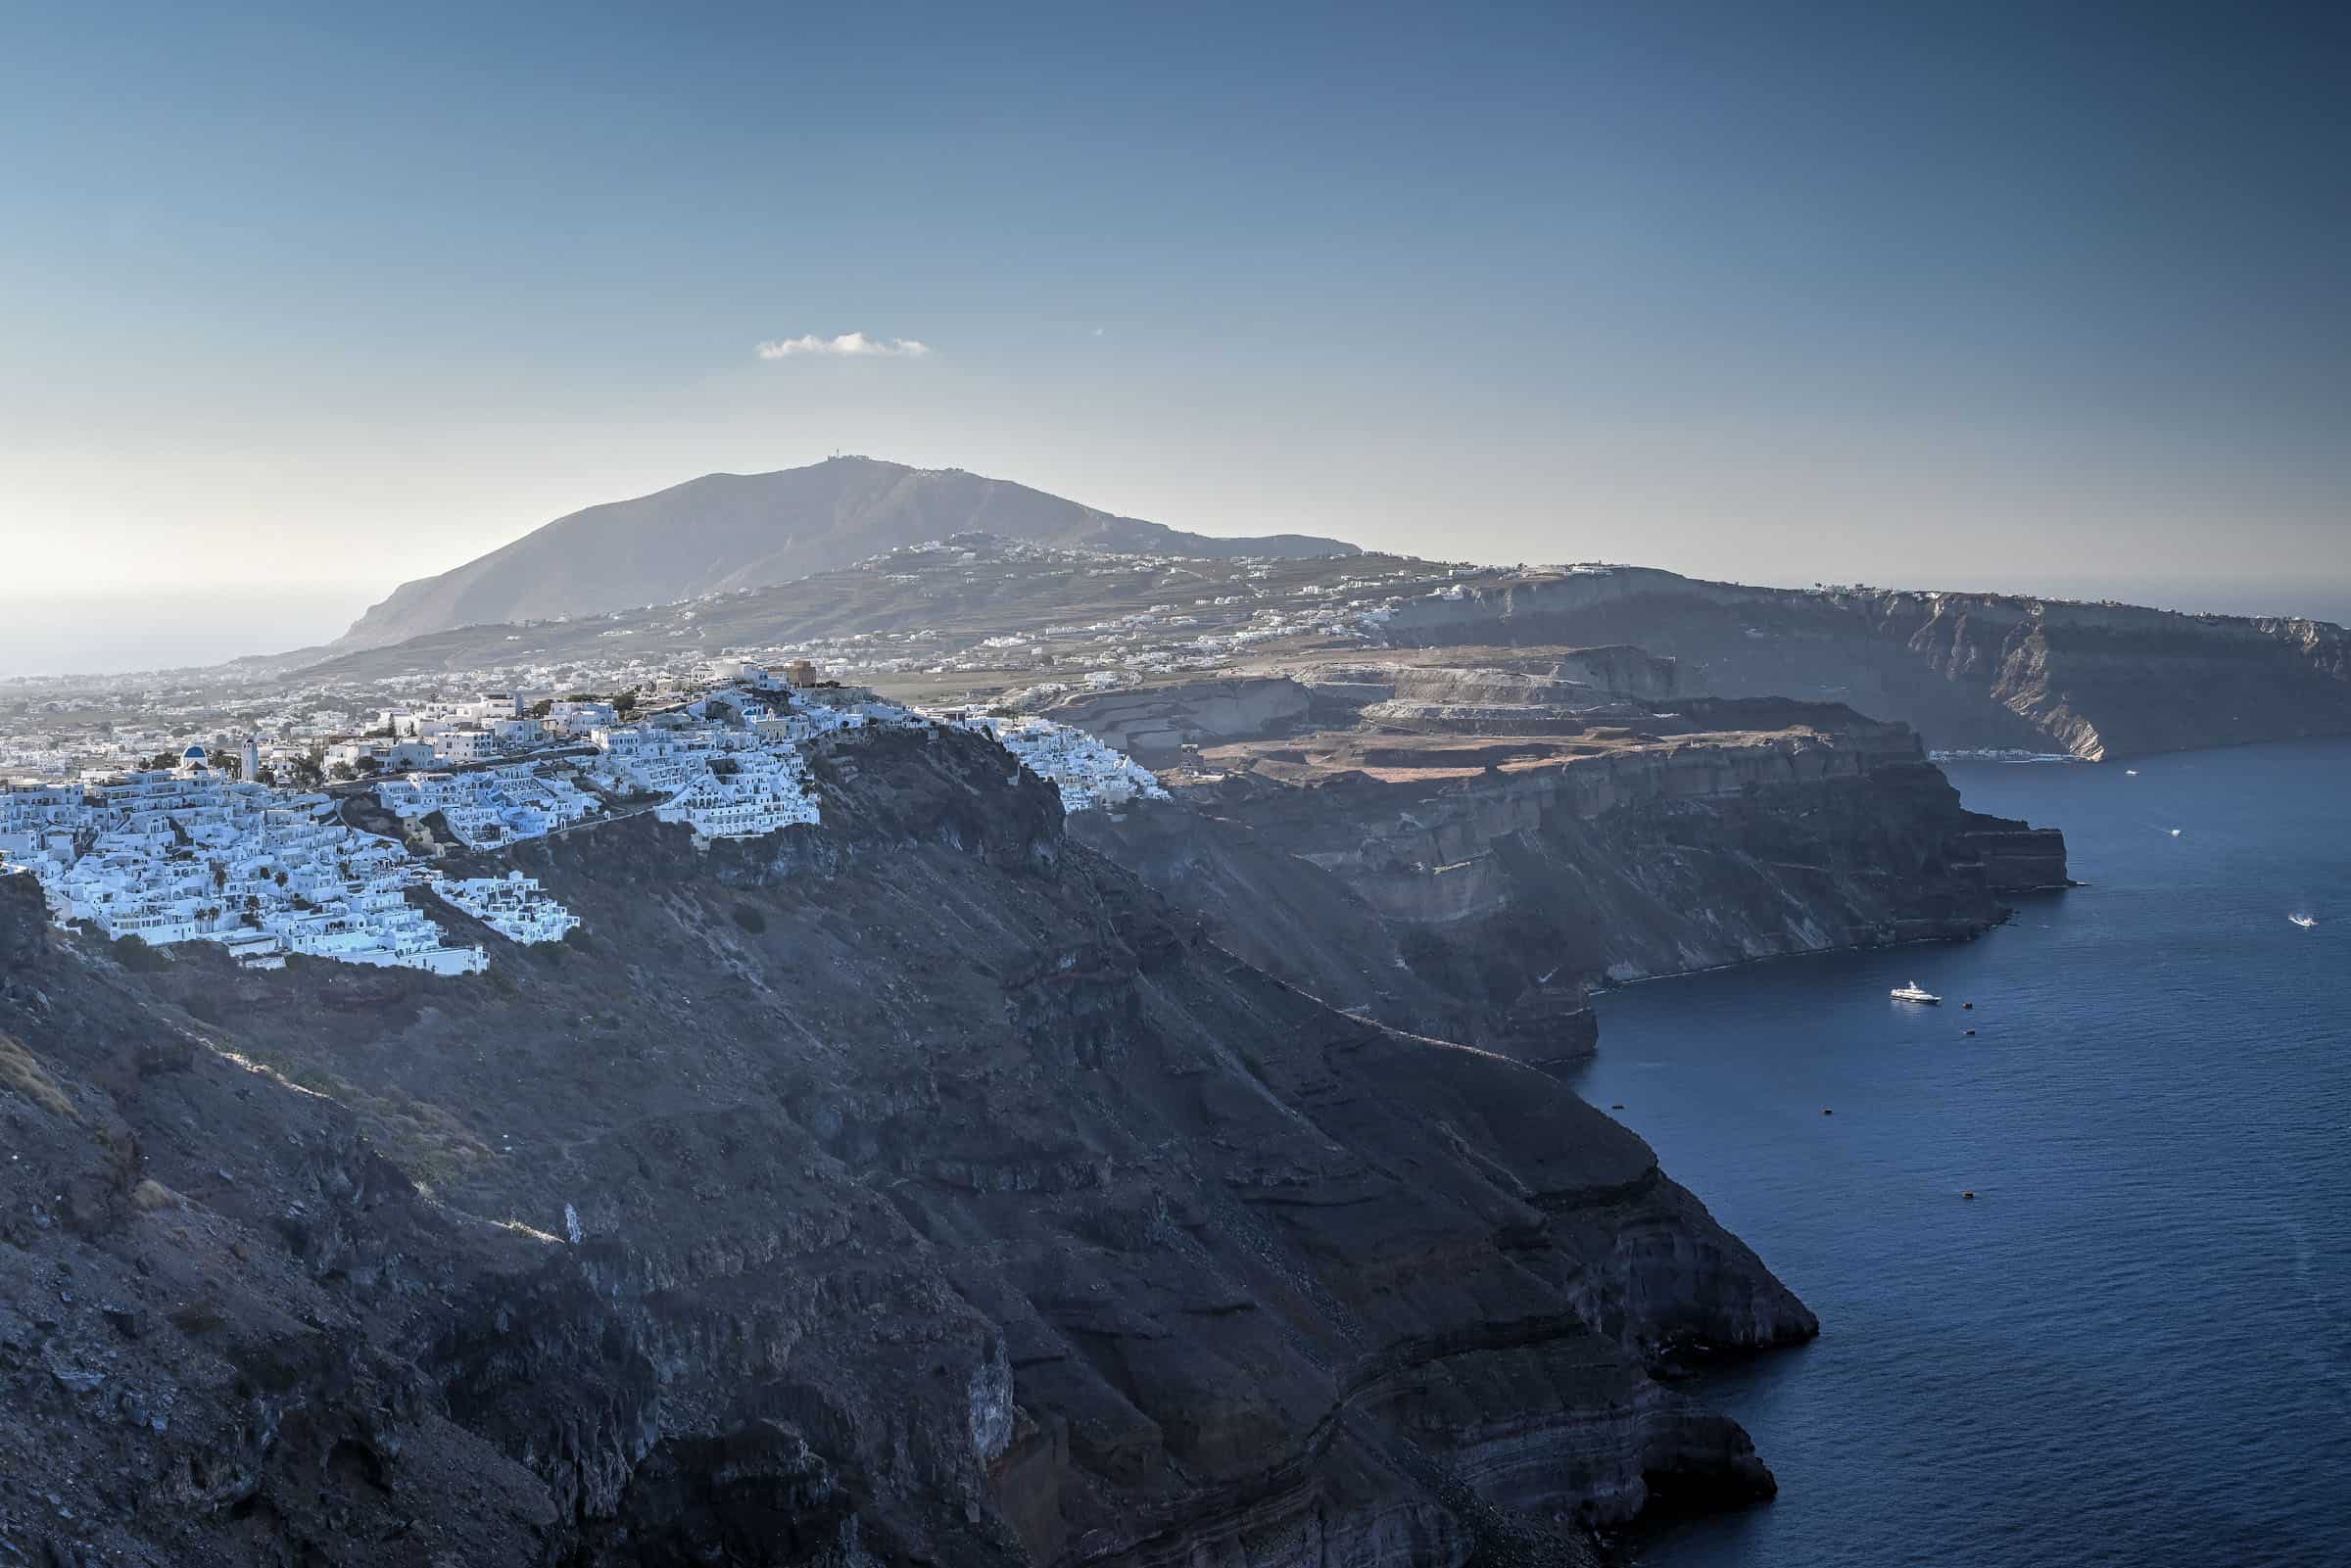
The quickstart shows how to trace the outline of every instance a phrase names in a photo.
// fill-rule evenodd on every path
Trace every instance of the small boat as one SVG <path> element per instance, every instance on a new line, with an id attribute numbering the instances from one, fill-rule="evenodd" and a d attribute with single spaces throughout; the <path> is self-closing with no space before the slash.
<path id="1" fill-rule="evenodd" d="M 1922 988 L 1914 980 L 1906 986 L 1893 989 L 1890 994 L 1893 1000 L 1929 1005 L 1938 1005 L 1943 1001 L 1941 997 Z"/>
<path id="2" fill-rule="evenodd" d="M 2137 777 L 2137 770 L 2134 769 L 2126 769 L 2126 776 L 2133 777 Z"/>
<path id="3" fill-rule="evenodd" d="M 2177 837 L 2181 835 L 2182 830 L 2175 828 L 2168 831 L 2171 836 Z"/>
<path id="4" fill-rule="evenodd" d="M 2295 914 L 2288 917 L 2290 922 L 2298 927 L 2306 929 L 2315 927 L 2317 923 L 2314 917 L 2306 914 Z"/>

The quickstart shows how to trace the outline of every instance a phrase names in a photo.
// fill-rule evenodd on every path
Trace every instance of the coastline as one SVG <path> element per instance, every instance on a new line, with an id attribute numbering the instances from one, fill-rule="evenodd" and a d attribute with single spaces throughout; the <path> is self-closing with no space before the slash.
<path id="1" fill-rule="evenodd" d="M 1917 960 L 1847 948 L 1813 972 L 1760 960 L 1670 975 L 1689 987 L 1614 984 L 1594 1002 L 1607 1048 L 1565 1081 L 1629 1126 L 1821 1315 L 1825 1332 L 1805 1355 L 1701 1365 L 1693 1392 L 1746 1426 L 1782 1484 L 1773 1507 L 1702 1518 L 1647 1517 L 1609 1539 L 1614 1560 L 1671 1568 L 1851 1568 L 2217 1560 L 2279 1565 L 2341 1559 L 2351 1543 L 2325 1477 L 2351 1452 L 2344 1370 L 2329 1331 L 2351 1299 L 2336 1129 L 2351 1104 L 2351 1068 L 2331 1046 L 2342 997 L 2339 959 L 2275 918 L 2285 907 L 2351 908 L 2351 864 L 2309 846 L 2351 747 L 2339 739 L 2226 750 L 2227 764 L 2174 772 L 2161 805 L 2211 824 L 2200 843 L 2148 832 L 2133 781 L 2118 775 L 1988 768 L 1960 782 L 1974 806 L 2061 823 L 2102 894 L 2093 901 L 2015 897 L 2017 932 L 1987 943 L 1909 944 Z M 1962 1024 L 1949 1009 L 1889 1010 L 1881 988 L 1916 963 L 1923 985 L 1978 1004 Z M 2025 1550 L 2012 1532 L 2020 1512 L 2054 1522 L 2045 1544 Z M 2119 1420 L 2138 1435 L 2121 1452 L 2096 1438 Z M 2015 1478 L 1990 1495 L 1972 1480 L 1991 1464 Z M 2298 1261 L 2284 1291 L 2272 1266 L 2281 1246 Z M 2277 1343 L 2309 1347 L 2281 1363 Z"/>

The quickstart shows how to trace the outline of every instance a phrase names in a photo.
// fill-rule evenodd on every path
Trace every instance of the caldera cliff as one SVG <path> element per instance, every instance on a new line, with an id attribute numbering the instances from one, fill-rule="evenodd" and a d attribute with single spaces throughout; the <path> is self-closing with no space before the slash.
<path id="1" fill-rule="evenodd" d="M 2005 594 L 1926 593 L 1860 588 L 1803 591 L 1700 581 L 1650 568 L 1492 573 L 1405 604 L 1384 625 L 1400 646 L 1629 643 L 1679 663 L 1684 693 L 1729 697 L 1777 695 L 1842 702 L 1876 718 L 1907 722 L 1936 749 L 2014 749 L 2062 752 L 2092 760 L 2230 744 L 2351 735 L 2351 632 L 2323 621 L 2198 614 Z"/>
<path id="2" fill-rule="evenodd" d="M 837 737 L 814 752 L 826 825 L 707 846 L 644 819 L 523 846 L 513 859 L 587 920 L 563 944 L 520 950 L 481 927 L 493 968 L 460 979 L 309 962 L 246 973 L 213 950 L 114 947 L 50 929 L 29 877 L 0 884 L 0 1557 L 51 1563 L 1058 1565 L 1418 1565 L 1581 1560 L 1588 1527 L 1674 1501 L 1744 1500 L 1772 1487 L 1746 1435 L 1651 1375 L 1666 1356 L 1784 1345 L 1814 1333 L 1813 1317 L 1622 1128 L 1527 1066 L 1350 1018 L 1244 961 L 1139 880 L 1069 838 L 1052 792 L 977 736 L 937 730 Z M 1574 819 L 1581 781 L 1520 799 L 1505 787 L 1470 816 Z"/>
<path id="3" fill-rule="evenodd" d="M 1077 832 L 1208 921 L 1228 947 L 1341 1009 L 1543 1064 L 1573 1062 L 1594 1048 L 1587 986 L 1799 953 L 1978 935 L 2005 917 L 2008 897 L 2069 882 L 2062 833 L 1970 811 L 1907 726 L 1865 719 L 1839 705 L 1769 699 L 1644 702 L 1562 682 L 1561 663 L 1655 687 L 1666 675 L 1633 661 L 1543 656 L 1542 671 L 1356 666 L 1313 687 L 1317 712 L 1357 724 L 1209 745 L 1168 776 L 1176 799 L 1082 820 Z M 1181 729 L 1180 700 L 1163 693 L 1153 725 Z"/>

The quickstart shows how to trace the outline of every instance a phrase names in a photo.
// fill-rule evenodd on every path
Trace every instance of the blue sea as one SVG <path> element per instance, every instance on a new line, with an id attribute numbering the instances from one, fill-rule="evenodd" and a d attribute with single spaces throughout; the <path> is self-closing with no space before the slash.
<path id="1" fill-rule="evenodd" d="M 2351 744 L 2324 741 L 2186 754 L 2117 766 L 1966 763 L 1948 769 L 1969 806 L 2065 830 L 2079 889 L 2019 899 L 2016 919 L 1979 941 L 1787 961 L 1631 987 L 1601 998 L 1602 1051 L 1576 1086 L 1653 1142 L 1664 1164 L 1820 1314 L 1817 1344 L 1703 1375 L 1693 1391 L 1745 1423 L 1782 1486 L 1767 1507 L 1667 1528 L 1636 1546 L 1652 1568 L 2351 1563 Z M 1946 999 L 1939 1009 L 1891 1003 L 1888 989 L 1913 978 Z"/>

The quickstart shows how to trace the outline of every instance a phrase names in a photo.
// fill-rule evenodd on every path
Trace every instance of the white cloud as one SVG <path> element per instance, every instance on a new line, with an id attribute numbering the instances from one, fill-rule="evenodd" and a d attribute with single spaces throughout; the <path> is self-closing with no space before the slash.
<path id="1" fill-rule="evenodd" d="M 761 342 L 756 349 L 757 356 L 765 360 L 803 356 L 885 357 L 922 357 L 932 353 L 929 346 L 917 340 L 869 338 L 863 332 L 851 332 L 828 338 L 811 334 L 789 339 Z"/>

